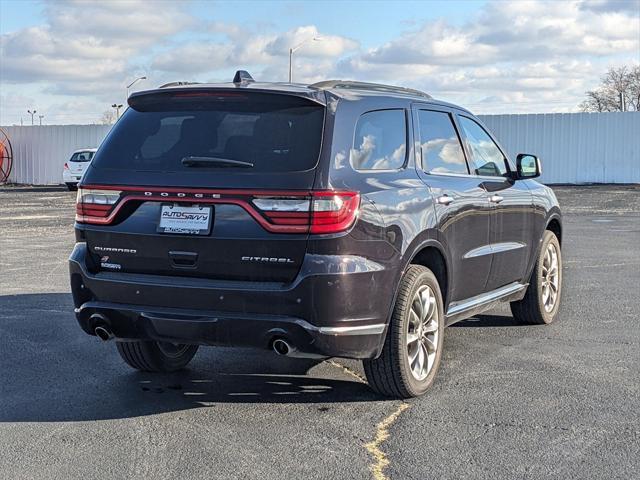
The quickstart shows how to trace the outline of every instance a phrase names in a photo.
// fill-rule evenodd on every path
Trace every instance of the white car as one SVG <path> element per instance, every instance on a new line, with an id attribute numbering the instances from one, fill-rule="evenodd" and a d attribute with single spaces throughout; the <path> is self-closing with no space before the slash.
<path id="1" fill-rule="evenodd" d="M 86 148 L 77 150 L 73 153 L 70 159 L 64 164 L 63 173 L 63 180 L 69 190 L 75 190 L 79 181 L 90 163 L 97 149 L 95 148 Z"/>

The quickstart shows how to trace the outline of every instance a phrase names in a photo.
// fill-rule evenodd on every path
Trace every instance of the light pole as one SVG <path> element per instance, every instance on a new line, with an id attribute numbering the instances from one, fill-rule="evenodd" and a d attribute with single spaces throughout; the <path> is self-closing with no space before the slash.
<path id="1" fill-rule="evenodd" d="M 122 104 L 118 104 L 114 103 L 113 105 L 112 103 L 112 108 L 116 109 L 116 114 L 118 120 L 119 118 L 119 111 L 123 106 Z"/>
<path id="2" fill-rule="evenodd" d="M 44 115 L 39 115 L 39 126 L 42 126 L 42 120 L 44 117 Z"/>
<path id="3" fill-rule="evenodd" d="M 26 111 L 31 115 L 31 124 L 33 127 L 34 123 L 34 115 L 35 115 L 37 111 L 34 109 L 33 111 L 29 110 Z"/>
<path id="4" fill-rule="evenodd" d="M 312 37 L 314 38 L 309 38 L 303 41 L 299 44 L 296 46 L 289 49 L 289 83 L 292 83 L 292 59 L 293 53 L 294 53 L 298 50 L 307 42 L 311 40 L 314 41 L 320 41 L 323 39 L 320 37 Z"/>
<path id="5" fill-rule="evenodd" d="M 127 100 L 129 97 L 129 89 L 136 83 L 141 80 L 146 80 L 147 78 L 146 76 L 142 76 L 137 78 L 128 85 L 127 86 L 126 88 L 127 92 Z"/>

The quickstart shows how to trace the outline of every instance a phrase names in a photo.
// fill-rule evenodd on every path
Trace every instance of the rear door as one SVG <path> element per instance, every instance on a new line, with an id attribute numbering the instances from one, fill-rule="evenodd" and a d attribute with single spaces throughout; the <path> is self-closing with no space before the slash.
<path id="1" fill-rule="evenodd" d="M 458 121 L 470 153 L 472 170 L 482 179 L 482 183 L 487 192 L 490 203 L 492 266 L 487 285 L 487 290 L 492 290 L 511 283 L 523 280 L 532 246 L 534 213 L 531 194 L 524 182 L 514 180 L 509 176 L 510 166 L 505 155 L 494 140 L 479 122 L 471 117 L 459 115 Z"/>
<path id="2" fill-rule="evenodd" d="M 122 272 L 201 277 L 227 280 L 289 282 L 297 275 L 305 253 L 308 235 L 309 195 L 320 153 L 324 118 L 324 106 L 308 99 L 284 94 L 204 90 L 183 92 L 162 92 L 133 99 L 129 108 L 100 147 L 85 178 L 79 195 L 92 202 L 91 191 L 103 192 L 108 206 L 100 207 L 88 204 L 79 213 L 87 243 L 98 269 Z"/>
<path id="3" fill-rule="evenodd" d="M 450 261 L 451 295 L 450 302 L 456 302 L 483 293 L 491 265 L 491 256 L 489 248 L 490 239 L 489 204 L 486 191 L 478 178 L 469 173 L 464 151 L 451 112 L 445 109 L 437 110 L 430 106 L 426 107 L 416 106 L 414 110 L 414 123 L 418 128 L 417 137 L 421 144 L 416 150 L 421 157 L 421 167 L 418 172 L 428 186 L 434 202 L 442 243 L 448 251 Z"/>

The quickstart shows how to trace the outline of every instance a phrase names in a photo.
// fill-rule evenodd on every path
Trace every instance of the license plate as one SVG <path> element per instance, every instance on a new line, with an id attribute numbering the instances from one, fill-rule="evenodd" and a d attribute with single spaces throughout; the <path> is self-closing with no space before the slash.
<path id="1" fill-rule="evenodd" d="M 191 206 L 187 206 L 175 204 L 164 204 L 161 206 L 160 219 L 158 225 L 157 231 L 161 233 L 187 234 L 194 235 L 205 235 L 209 234 L 212 222 L 213 212 L 211 206 L 201 206 L 197 205 Z"/>

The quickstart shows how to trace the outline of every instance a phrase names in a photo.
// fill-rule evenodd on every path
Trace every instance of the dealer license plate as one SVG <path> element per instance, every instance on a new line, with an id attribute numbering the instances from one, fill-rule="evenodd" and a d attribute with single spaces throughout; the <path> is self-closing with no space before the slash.
<path id="1" fill-rule="evenodd" d="M 201 206 L 197 205 L 191 206 L 186 206 L 175 204 L 164 204 L 161 206 L 160 219 L 158 225 L 157 231 L 161 233 L 186 234 L 195 235 L 206 235 L 210 232 L 213 214 L 213 210 L 211 206 Z"/>

